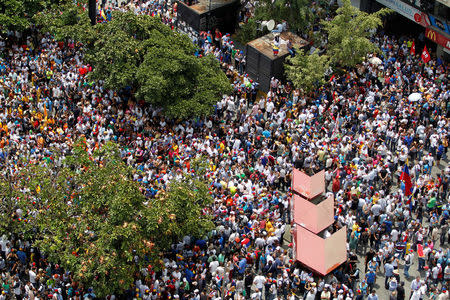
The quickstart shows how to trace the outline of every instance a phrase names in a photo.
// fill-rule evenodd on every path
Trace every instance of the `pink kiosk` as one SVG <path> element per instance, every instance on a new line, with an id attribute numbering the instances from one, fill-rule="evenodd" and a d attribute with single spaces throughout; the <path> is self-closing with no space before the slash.
<path id="1" fill-rule="evenodd" d="M 325 179 L 323 170 L 316 174 L 310 176 L 296 169 L 293 169 L 291 206 L 293 219 L 293 236 L 294 258 L 313 271 L 323 276 L 329 273 L 346 261 L 347 257 L 346 244 L 346 227 L 344 227 L 325 238 L 324 231 L 334 223 L 334 196 L 325 197 Z"/>

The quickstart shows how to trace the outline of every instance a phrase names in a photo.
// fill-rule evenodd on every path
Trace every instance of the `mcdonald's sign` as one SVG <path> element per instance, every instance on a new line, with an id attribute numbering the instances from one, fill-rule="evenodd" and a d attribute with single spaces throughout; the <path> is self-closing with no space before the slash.
<path id="1" fill-rule="evenodd" d="M 435 31 L 428 28 L 426 30 L 426 37 L 434 42 L 436 42 L 437 36 L 436 32 Z"/>
<path id="2" fill-rule="evenodd" d="M 432 41 L 440 45 L 449 50 L 450 50 L 450 39 L 448 38 L 444 35 L 428 27 L 429 28 L 426 28 L 425 36 Z"/>

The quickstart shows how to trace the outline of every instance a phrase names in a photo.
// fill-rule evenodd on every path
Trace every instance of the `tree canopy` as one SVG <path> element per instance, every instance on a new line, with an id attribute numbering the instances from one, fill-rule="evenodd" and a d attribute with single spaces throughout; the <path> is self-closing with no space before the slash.
<path id="1" fill-rule="evenodd" d="M 16 30 L 20 31 L 26 29 L 31 25 L 32 21 L 32 17 L 38 13 L 55 5 L 62 5 L 67 2 L 65 0 L 59 1 L 61 0 L 0 0 L 0 27 L 2 31 L 9 30 Z"/>
<path id="2" fill-rule="evenodd" d="M 371 14 L 361 11 L 352 5 L 350 0 L 343 0 L 343 5 L 337 9 L 337 14 L 331 21 L 323 21 L 324 29 L 328 35 L 327 53 L 331 58 L 332 62 L 343 67 L 352 67 L 363 61 L 367 54 L 378 51 L 377 47 L 371 42 L 370 38 L 378 27 L 382 25 L 381 17 L 391 11 L 388 9 L 382 9 L 375 13 Z"/>
<path id="3" fill-rule="evenodd" d="M 122 160 L 117 146 L 110 142 L 90 155 L 85 149 L 84 141 L 78 141 L 71 154 L 64 159 L 56 152 L 47 155 L 46 159 L 40 164 L 30 164 L 23 168 L 20 175 L 16 177 L 16 197 L 26 200 L 17 203 L 23 211 L 22 219 L 27 219 L 26 225 L 35 228 L 34 245 L 44 252 L 50 261 L 57 263 L 73 273 L 74 279 L 86 287 L 94 287 L 97 296 L 103 297 L 110 293 L 120 293 L 130 287 L 135 273 L 146 267 L 156 272 L 161 265 L 160 256 L 174 242 L 185 235 L 191 235 L 199 238 L 213 228 L 213 224 L 209 216 L 203 213 L 203 208 L 212 201 L 207 185 L 195 171 L 178 181 L 171 182 L 167 190 L 159 192 L 154 199 L 146 198 L 142 192 L 142 187 L 132 178 L 135 171 Z"/>
<path id="4" fill-rule="evenodd" d="M 325 55 L 320 56 L 317 49 L 310 55 L 306 54 L 301 48 L 296 56 L 287 59 L 287 61 L 284 66 L 287 77 L 295 86 L 308 93 L 324 83 L 325 73 L 329 66 L 329 58 Z"/>
<path id="5" fill-rule="evenodd" d="M 85 44 L 86 61 L 93 66 L 93 71 L 90 75 L 93 80 L 104 80 L 105 87 L 117 90 L 127 87 L 131 89 L 138 100 L 143 100 L 157 107 L 161 107 L 167 116 L 175 118 L 184 118 L 208 115 L 222 95 L 231 91 L 231 86 L 227 78 L 220 68 L 218 61 L 211 55 L 199 58 L 194 55 L 197 49 L 187 36 L 173 31 L 158 19 L 147 15 L 137 15 L 132 13 L 114 12 L 111 21 L 99 24 L 87 29 L 86 13 L 81 14 L 78 19 L 85 18 L 83 22 L 76 20 L 73 12 L 65 16 L 58 16 L 58 12 L 51 13 L 43 16 L 40 23 L 45 25 L 60 38 L 72 37 Z"/>
<path id="6" fill-rule="evenodd" d="M 305 30 L 314 17 L 313 13 L 310 7 L 310 0 L 261 0 L 255 10 L 255 20 L 266 20 L 273 19 L 277 23 L 287 22 L 291 31 L 298 32 Z"/>

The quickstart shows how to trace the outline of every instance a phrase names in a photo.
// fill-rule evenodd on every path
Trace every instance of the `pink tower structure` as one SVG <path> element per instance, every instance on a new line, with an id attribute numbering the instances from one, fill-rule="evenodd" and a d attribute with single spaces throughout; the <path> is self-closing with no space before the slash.
<path id="1" fill-rule="evenodd" d="M 292 187 L 293 194 L 291 200 L 291 205 L 294 227 L 293 225 L 294 254 L 294 258 L 313 271 L 321 275 L 326 275 L 347 260 L 346 241 L 346 226 L 327 237 L 324 236 L 324 231 L 332 225 L 334 221 L 334 196 L 325 197 L 325 178 L 323 170 L 311 176 L 308 175 L 296 169 L 293 170 Z"/>

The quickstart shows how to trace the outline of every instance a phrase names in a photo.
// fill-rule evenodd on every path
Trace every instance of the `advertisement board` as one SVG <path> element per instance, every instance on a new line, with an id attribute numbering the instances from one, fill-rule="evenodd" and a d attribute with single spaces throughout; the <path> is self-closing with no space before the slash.
<path id="1" fill-rule="evenodd" d="M 442 46 L 448 50 L 450 50 L 450 39 L 445 36 L 445 35 L 438 32 L 438 31 L 431 29 L 433 28 L 428 27 L 426 30 L 425 36 L 432 41 Z"/>
<path id="2" fill-rule="evenodd" d="M 436 1 L 441 3 L 449 7 L 450 7 L 450 0 L 436 0 Z"/>
<path id="3" fill-rule="evenodd" d="M 428 27 L 430 25 L 430 21 L 427 14 L 415 8 L 414 7 L 403 2 L 398 0 L 377 0 L 377 2 L 378 2 L 402 15 L 407 18 L 424 27 Z"/>
<path id="4" fill-rule="evenodd" d="M 430 24 L 430 25 L 440 30 L 445 33 L 445 34 L 450 35 L 450 27 L 447 22 L 439 19 L 431 15 L 429 16 Z"/>

